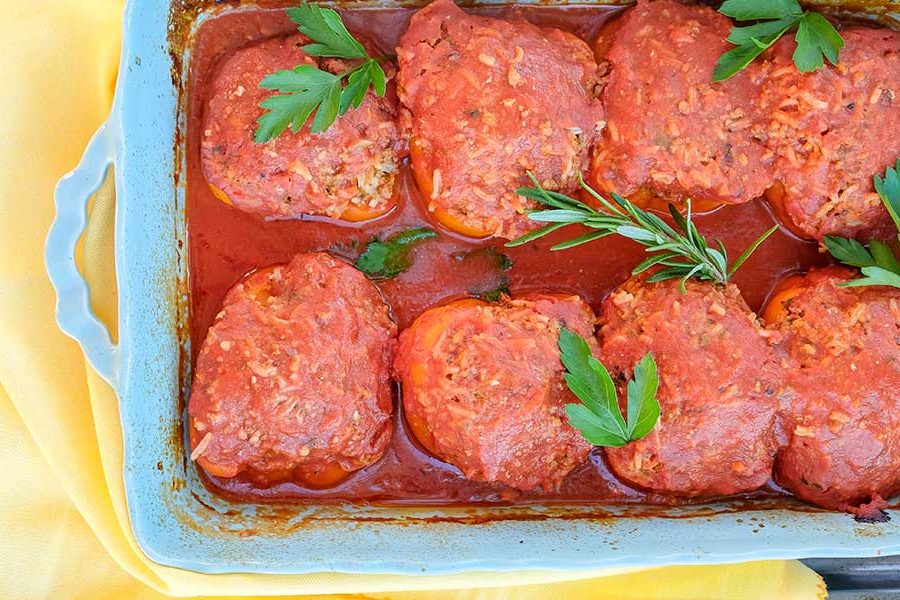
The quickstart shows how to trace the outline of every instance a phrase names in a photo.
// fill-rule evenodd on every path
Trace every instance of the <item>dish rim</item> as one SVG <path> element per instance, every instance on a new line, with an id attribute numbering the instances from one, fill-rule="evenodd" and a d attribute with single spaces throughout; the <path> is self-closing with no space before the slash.
<path id="1" fill-rule="evenodd" d="M 155 563 L 207 573 L 247 572 L 293 574 L 327 571 L 363 574 L 433 575 L 478 571 L 557 570 L 568 571 L 606 567 L 649 567 L 667 564 L 709 564 L 762 559 L 900 554 L 900 523 L 869 526 L 854 523 L 848 515 L 807 508 L 722 512 L 688 518 L 673 516 L 645 517 L 607 516 L 629 510 L 627 505 L 609 509 L 608 515 L 582 519 L 500 520 L 477 527 L 464 522 L 439 521 L 422 526 L 402 515 L 386 526 L 370 519 L 382 514 L 421 513 L 449 519 L 473 514 L 458 508 L 401 509 L 378 507 L 294 507 L 297 519 L 319 523 L 332 518 L 333 523 L 290 535 L 275 530 L 243 538 L 243 529 L 229 530 L 225 511 L 209 518 L 218 524 L 179 521 L 180 517 L 203 515 L 197 507 L 178 506 L 189 497 L 157 487 L 161 479 L 146 477 L 151 450 L 166 451 L 158 439 L 146 437 L 147 414 L 136 398 L 154 406 L 160 429 L 171 428 L 174 417 L 183 452 L 183 414 L 158 402 L 183 397 L 183 381 L 170 375 L 181 371 L 180 355 L 187 347 L 175 337 L 185 317 L 170 305 L 185 292 L 171 276 L 186 280 L 186 255 L 170 242 L 185 242 L 184 202 L 183 159 L 172 146 L 172 136 L 183 130 L 183 112 L 167 113 L 166 107 L 180 107 L 172 80 L 167 31 L 170 4 L 131 0 L 124 11 L 125 30 L 114 104 L 110 117 L 94 138 L 75 176 L 113 165 L 118 194 L 115 227 L 115 264 L 119 293 L 119 346 L 103 348 L 104 340 L 84 337 L 84 324 L 93 314 L 58 286 L 61 326 L 81 343 L 88 358 L 117 391 L 123 427 L 125 486 L 130 521 L 139 546 Z M 646 545 L 629 545 L 626 532 L 643 529 L 657 525 Z M 55 283 L 61 282 L 59 262 L 49 260 L 61 250 L 48 239 L 48 270 Z M 233 506 L 191 486 L 195 502 L 212 502 L 216 509 Z M 373 549 L 360 558 L 340 546 L 351 540 L 372 545 Z M 331 547 L 337 552 L 305 560 L 297 550 L 309 545 L 323 550 Z M 72 189 L 57 192 L 57 205 L 87 203 L 87 197 L 73 197 Z M 270 509 L 259 505 L 242 505 L 236 510 L 251 521 Z M 341 527 L 352 531 L 336 544 L 324 539 Z M 617 550 L 586 552 L 576 542 L 583 541 Z M 523 507 L 490 507 L 486 512 L 514 514 Z M 384 539 L 405 532 L 410 540 L 385 545 Z M 189 477 L 194 467 L 186 466 L 185 488 L 200 482 Z M 748 535 L 751 518 L 764 525 Z M 202 12 L 192 24 L 195 28 L 211 15 Z M 535 506 L 526 510 L 540 514 L 556 510 Z M 783 537 L 772 533 L 780 528 L 793 532 Z M 442 536 L 446 547 L 438 548 L 434 540 Z M 212 551 L 197 541 L 218 544 Z M 171 205 L 171 214 L 153 212 Z M 167 45 L 159 52 L 160 35 Z M 690 531 L 701 539 L 695 546 Z M 148 164 L 167 168 L 146 170 Z M 488 0 L 480 4 L 510 4 Z M 184 73 L 191 58 L 184 56 Z M 828 543 L 835 538 L 849 543 Z M 349 518 L 357 526 L 345 527 Z"/>

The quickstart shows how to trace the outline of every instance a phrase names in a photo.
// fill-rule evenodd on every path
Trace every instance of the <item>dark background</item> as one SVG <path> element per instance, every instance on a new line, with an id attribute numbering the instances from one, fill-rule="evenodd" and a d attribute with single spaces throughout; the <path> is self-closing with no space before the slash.
<path id="1" fill-rule="evenodd" d="M 829 600 L 900 600 L 900 556 L 862 559 L 810 559 L 802 561 L 808 566 L 824 577 L 829 591 Z"/>

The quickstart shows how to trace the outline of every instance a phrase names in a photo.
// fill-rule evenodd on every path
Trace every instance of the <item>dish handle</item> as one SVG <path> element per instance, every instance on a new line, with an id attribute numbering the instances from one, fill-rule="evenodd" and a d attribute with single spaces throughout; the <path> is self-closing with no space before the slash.
<path id="1" fill-rule="evenodd" d="M 114 162 L 114 137 L 109 123 L 105 122 L 95 133 L 88 145 L 77 167 L 60 179 L 55 190 L 55 218 L 50 228 L 45 247 L 45 263 L 48 274 L 57 295 L 56 318 L 61 330 L 78 342 L 88 361 L 103 379 L 115 388 L 118 372 L 118 347 L 113 344 L 107 329 L 91 310 L 89 288 L 75 261 L 76 246 L 87 225 L 89 200 L 102 184 L 109 168 Z"/>

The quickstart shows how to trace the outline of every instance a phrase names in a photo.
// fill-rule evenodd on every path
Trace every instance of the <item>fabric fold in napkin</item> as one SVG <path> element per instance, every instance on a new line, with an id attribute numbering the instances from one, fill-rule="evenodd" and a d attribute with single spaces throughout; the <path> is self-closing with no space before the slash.
<path id="1" fill-rule="evenodd" d="M 0 222 L 4 225 L 0 243 L 0 455 L 4 468 L 0 500 L 0 596 L 17 600 L 44 598 L 147 599 L 174 596 L 242 597 L 299 594 L 335 594 L 328 598 L 414 599 L 577 598 L 656 599 L 813 599 L 825 596 L 822 579 L 796 561 L 772 561 L 708 567 L 674 567 L 616 575 L 609 572 L 527 572 L 515 574 L 480 573 L 449 577 L 352 576 L 329 572 L 302 576 L 228 575 L 209 576 L 159 566 L 147 559 L 137 547 L 129 525 L 122 481 L 122 443 L 116 396 L 87 365 L 76 343 L 57 330 L 54 318 L 54 295 L 43 266 L 43 244 L 53 214 L 52 195 L 57 178 L 76 164 L 90 136 L 109 111 L 118 61 L 122 8 L 118 0 L 6 0 L 0 30 L 0 73 L 7 88 L 0 98 Z M 109 180 L 94 199 L 91 221 L 80 252 L 83 272 L 91 285 L 94 311 L 110 325 L 116 322 L 115 280 L 112 261 L 115 195 Z"/>

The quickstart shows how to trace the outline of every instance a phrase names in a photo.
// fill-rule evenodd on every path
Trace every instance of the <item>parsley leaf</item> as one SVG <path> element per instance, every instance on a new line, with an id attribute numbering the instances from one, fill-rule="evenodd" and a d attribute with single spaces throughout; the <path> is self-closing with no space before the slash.
<path id="1" fill-rule="evenodd" d="M 491 289 L 483 291 L 470 291 L 470 294 L 476 298 L 491 303 L 495 303 L 499 301 L 502 296 L 511 296 L 511 293 L 508 280 L 504 278 L 499 285 Z"/>
<path id="2" fill-rule="evenodd" d="M 860 268 L 864 277 L 840 284 L 846 287 L 875 286 L 887 286 L 900 288 L 900 262 L 886 243 L 874 239 L 867 247 L 857 240 L 834 236 L 826 236 L 824 242 L 827 249 L 835 259 L 846 265 Z M 895 166 L 887 168 L 883 178 L 878 175 L 874 175 L 874 185 L 876 190 L 900 232 L 900 177 L 900 157 Z"/>
<path id="3" fill-rule="evenodd" d="M 847 287 L 872 286 L 888 286 L 900 288 L 900 263 L 894 255 L 888 245 L 883 242 L 875 240 L 870 243 L 868 247 L 855 240 L 834 236 L 826 236 L 825 241 L 826 247 L 835 259 L 846 265 L 860 268 L 865 277 L 846 282 L 840 285 Z"/>
<path id="4" fill-rule="evenodd" d="M 451 255 L 454 260 L 463 264 L 472 262 L 476 260 L 484 260 L 499 270 L 510 270 L 513 266 L 513 261 L 506 254 L 501 252 L 496 248 L 491 246 L 456 252 Z"/>
<path id="5" fill-rule="evenodd" d="M 799 71 L 805 73 L 815 71 L 824 65 L 823 56 L 833 65 L 837 65 L 840 51 L 844 47 L 844 42 L 840 35 L 828 20 L 818 13 L 809 12 L 801 18 L 795 38 L 797 46 L 793 55 L 793 60 Z"/>
<path id="6" fill-rule="evenodd" d="M 656 396 L 658 390 L 659 382 L 656 364 L 651 354 L 647 353 L 634 368 L 634 377 L 627 385 L 627 406 L 629 433 L 629 440 L 636 440 L 647 436 L 655 426 L 660 416 L 661 409 Z"/>
<path id="7" fill-rule="evenodd" d="M 627 423 L 618 404 L 614 382 L 605 366 L 593 356 L 586 340 L 564 326 L 560 331 L 558 344 L 561 354 L 561 360 L 567 371 L 564 376 L 569 389 L 581 400 L 581 404 L 567 404 L 565 408 L 569 423 L 581 432 L 587 441 L 598 446 L 619 447 L 644 437 L 653 429 L 660 415 L 660 407 L 656 397 L 659 382 L 655 361 L 649 353 L 635 366 L 634 377 L 627 385 Z"/>
<path id="8" fill-rule="evenodd" d="M 857 240 L 836 236 L 825 236 L 824 244 L 832 256 L 843 264 L 860 268 L 868 266 L 874 266 L 876 262 L 869 249 Z"/>
<path id="9" fill-rule="evenodd" d="M 825 59 L 836 66 L 844 42 L 839 33 L 829 21 L 818 13 L 803 10 L 796 0 L 727 0 L 719 7 L 720 12 L 738 21 L 761 21 L 752 25 L 732 28 L 727 40 L 736 46 L 719 57 L 714 70 L 713 81 L 718 82 L 726 80 L 744 68 L 786 33 L 796 29 L 795 39 L 797 46 L 793 55 L 793 60 L 799 71 L 806 73 L 822 67 Z"/>
<path id="10" fill-rule="evenodd" d="M 900 158 L 898 158 L 894 167 L 888 167 L 883 178 L 877 175 L 874 178 L 874 185 L 876 190 L 898 229 L 900 232 Z"/>
<path id="11" fill-rule="evenodd" d="M 509 277 L 502 272 L 510 270 L 514 265 L 510 257 L 491 246 L 452 253 L 451 257 L 462 267 L 466 269 L 477 269 L 477 278 L 483 277 L 483 272 L 487 267 L 491 271 L 487 280 L 478 285 L 473 287 L 468 290 L 469 295 L 484 301 L 494 303 L 498 302 L 502 296 L 511 296 L 509 287 L 510 283 Z"/>
<path id="12" fill-rule="evenodd" d="M 349 59 L 363 59 L 368 58 L 365 48 L 347 30 L 339 14 L 332 9 L 322 8 L 315 4 L 310 4 L 304 1 L 297 7 L 287 9 L 286 12 L 291 21 L 298 25 L 299 31 L 311 39 L 314 43 L 303 46 L 303 50 L 311 56 L 344 58 Z"/>
<path id="13" fill-rule="evenodd" d="M 747 66 L 757 57 L 777 41 L 793 24 L 793 20 L 785 27 L 780 20 L 775 23 L 780 27 L 773 33 L 767 34 L 757 38 L 746 32 L 736 35 L 736 40 L 748 35 L 741 44 L 725 53 L 718 60 L 714 69 L 713 81 L 717 82 L 726 80 Z"/>
<path id="14" fill-rule="evenodd" d="M 355 266 L 373 279 L 390 279 L 409 269 L 411 265 L 409 254 L 410 248 L 422 241 L 437 237 L 437 234 L 432 230 L 424 227 L 410 229 L 393 235 L 382 241 L 374 238 L 355 262 Z"/>
<path id="15" fill-rule="evenodd" d="M 309 65 L 301 65 L 291 70 L 282 70 L 266 76 L 260 83 L 260 87 L 281 93 L 270 97 L 259 104 L 267 111 L 257 120 L 258 127 L 253 138 L 258 143 L 264 143 L 279 136 L 288 126 L 296 134 L 316 111 L 310 129 L 314 134 L 326 131 L 339 115 L 343 115 L 351 108 L 358 108 L 371 86 L 377 96 L 384 97 L 386 90 L 386 76 L 377 58 L 370 57 L 363 46 L 347 30 L 336 11 L 304 2 L 299 6 L 287 10 L 288 16 L 313 43 L 302 46 L 309 56 L 339 58 L 364 61 L 339 74 L 333 74 Z"/>
<path id="16" fill-rule="evenodd" d="M 805 14 L 797 0 L 725 0 L 718 11 L 738 21 L 776 19 L 784 17 L 799 17 Z"/>
<path id="17" fill-rule="evenodd" d="M 900 288 L 900 273 L 888 270 L 881 267 L 874 266 L 870 267 L 865 267 L 861 269 L 864 277 L 845 282 L 841 285 L 845 287 L 886 286 Z"/>
<path id="18" fill-rule="evenodd" d="M 753 42 L 767 40 L 774 35 L 776 40 L 795 23 L 794 17 L 786 17 L 775 20 L 762 22 L 750 26 L 740 27 L 733 27 L 726 41 L 739 46 L 746 45 Z"/>

